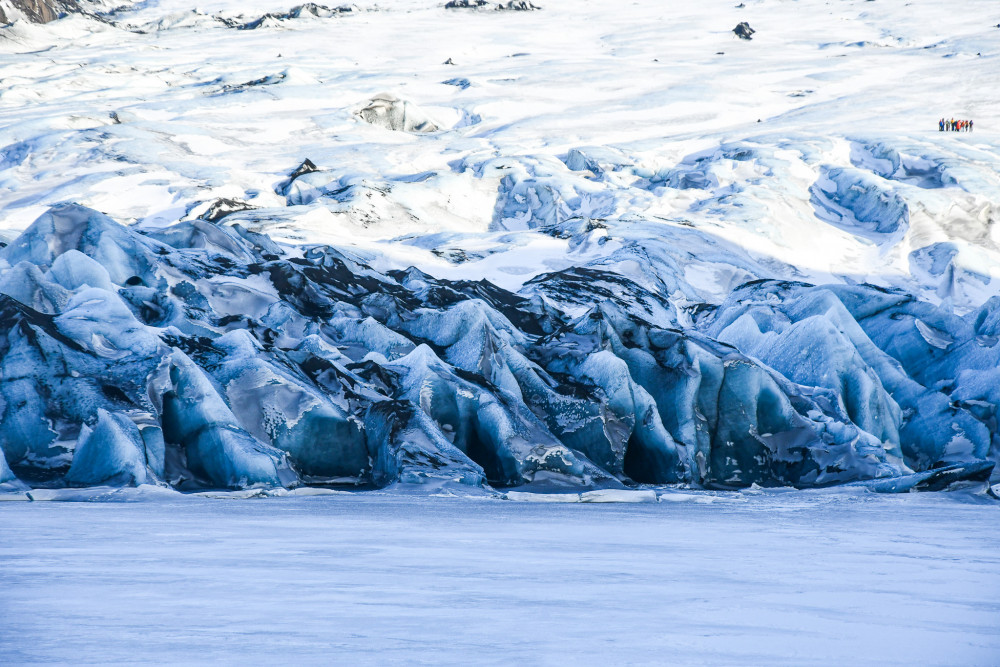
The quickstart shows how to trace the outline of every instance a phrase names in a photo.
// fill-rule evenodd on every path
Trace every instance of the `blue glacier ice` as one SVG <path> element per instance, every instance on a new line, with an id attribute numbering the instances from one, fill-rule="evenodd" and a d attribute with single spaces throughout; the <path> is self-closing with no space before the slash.
<path id="1" fill-rule="evenodd" d="M 92 429 L 84 425 L 74 451 L 72 463 L 64 479 L 70 486 L 125 485 L 136 486 L 147 482 L 145 447 L 137 426 L 122 413 L 113 414 L 99 408 L 96 423 Z"/>
<path id="2" fill-rule="evenodd" d="M 611 489 L 640 484 L 683 484 L 711 488 L 872 483 L 881 491 L 929 487 L 964 478 L 982 478 L 997 452 L 997 369 L 1000 364 L 1000 298 L 962 315 L 903 291 L 860 284 L 821 285 L 759 278 L 734 285 L 719 303 L 699 304 L 682 256 L 698 232 L 677 231 L 666 244 L 644 246 L 649 273 L 581 266 L 536 275 L 515 293 L 487 281 L 441 279 L 418 269 L 379 271 L 357 254 L 324 245 L 293 251 L 239 225 L 198 219 L 143 233 L 77 204 L 56 205 L 0 252 L 0 445 L 5 457 L 0 484 L 42 487 L 159 484 L 184 490 L 338 484 L 416 489 Z M 586 219 L 602 199 L 601 188 L 637 168 L 618 153 L 583 148 L 560 162 L 527 162 L 499 186 L 497 211 L 575 243 L 601 228 Z M 776 160 L 775 154 L 738 144 L 691 159 L 663 177 L 665 184 L 721 159 L 734 163 Z M 730 281 L 761 266 L 721 242 L 708 252 Z M 883 151 L 859 156 L 895 176 L 908 159 Z M 561 179 L 581 169 L 599 179 L 572 194 Z M 640 245 L 616 246 L 626 269 Z M 854 202 L 856 220 L 877 215 Z M 636 235 L 651 222 L 627 226 Z"/>

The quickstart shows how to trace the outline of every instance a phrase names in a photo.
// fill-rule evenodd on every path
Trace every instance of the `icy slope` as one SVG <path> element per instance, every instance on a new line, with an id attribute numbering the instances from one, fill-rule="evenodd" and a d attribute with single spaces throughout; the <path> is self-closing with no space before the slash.
<path id="1" fill-rule="evenodd" d="M 35 26 L 20 22 L 0 29 L 0 236 L 0 411 L 1 482 L 45 485 L 162 482 L 185 488 L 339 482 L 603 487 L 640 482 L 739 487 L 753 483 L 809 486 L 890 477 L 997 456 L 1000 149 L 995 133 L 1000 32 L 972 0 L 954 8 L 862 2 L 759 2 L 663 8 L 660 3 L 550 2 L 539 11 L 494 11 L 401 0 L 376 7 L 159 2 Z M 972 134 L 936 132 L 941 114 L 977 120 Z M 757 30 L 750 42 L 730 30 L 745 19 Z"/>
<path id="2" fill-rule="evenodd" d="M 315 246 L 296 256 L 238 225 L 224 226 L 200 220 L 142 234 L 78 204 L 53 207 L 0 253 L 3 335 L 0 344 L 0 444 L 15 476 L 40 485 L 138 484 L 157 480 L 183 489 L 330 482 L 599 487 L 683 482 L 725 488 L 760 484 L 810 486 L 889 477 L 987 457 L 996 428 L 993 389 L 1000 362 L 994 327 L 999 298 L 962 319 L 899 291 L 772 281 L 749 282 L 694 327 L 683 327 L 671 301 L 616 273 L 577 269 L 540 275 L 519 296 L 485 281 L 445 281 L 413 269 L 383 273 L 329 246 Z M 964 381 L 947 388 L 930 381 L 946 374 Z M 595 304 L 579 315 L 573 313 L 584 300 Z"/>

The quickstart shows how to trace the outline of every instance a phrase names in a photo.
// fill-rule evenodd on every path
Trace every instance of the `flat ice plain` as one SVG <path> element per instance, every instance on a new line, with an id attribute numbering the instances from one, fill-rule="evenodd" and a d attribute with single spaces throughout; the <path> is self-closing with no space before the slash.
<path id="1" fill-rule="evenodd" d="M 9 664 L 45 663 L 409 664 L 849 664 L 996 665 L 1000 650 L 1000 507 L 963 493 L 882 495 L 844 488 L 836 491 L 664 495 L 660 504 L 551 504 L 362 494 L 238 501 L 192 498 L 134 503 L 0 503 L 0 661 Z"/>

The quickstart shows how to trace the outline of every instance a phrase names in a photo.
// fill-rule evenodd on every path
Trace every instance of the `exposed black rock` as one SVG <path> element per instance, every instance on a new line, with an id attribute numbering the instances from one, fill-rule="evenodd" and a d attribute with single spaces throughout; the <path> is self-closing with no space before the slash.
<path id="1" fill-rule="evenodd" d="M 255 19 L 246 22 L 230 19 L 225 22 L 231 27 L 241 30 L 253 30 L 261 27 L 270 21 L 285 21 L 309 16 L 321 18 L 329 18 L 351 13 L 354 7 L 346 6 L 330 7 L 309 2 L 295 7 L 286 12 L 280 13 L 267 13 Z"/>
<path id="2" fill-rule="evenodd" d="M 500 11 L 531 11 L 541 9 L 527 0 L 510 0 L 495 5 L 487 0 L 451 0 L 445 4 L 445 9 L 494 9 Z"/>
<path id="3" fill-rule="evenodd" d="M 747 40 L 752 40 L 752 36 L 756 31 L 746 22 L 741 22 L 732 30 L 739 38 Z"/>
<path id="4" fill-rule="evenodd" d="M 209 222 L 217 222 L 232 213 L 241 211 L 254 210 L 256 207 L 244 201 L 236 199 L 221 198 L 214 201 L 201 218 Z"/>
<path id="5" fill-rule="evenodd" d="M 287 178 L 279 183 L 274 189 L 278 194 L 287 195 L 289 191 L 289 187 L 296 179 L 305 174 L 319 171 L 319 168 L 307 157 L 296 169 L 291 172 Z"/>
<path id="6" fill-rule="evenodd" d="M 498 10 L 525 11 L 532 11 L 541 9 L 541 7 L 534 5 L 527 0 L 509 0 L 508 2 L 499 4 L 497 7 Z"/>
<path id="7" fill-rule="evenodd" d="M 6 2 L 0 5 L 0 24 L 10 23 L 18 19 L 23 19 L 35 23 L 47 23 L 62 17 L 69 13 L 83 13 L 82 7 L 74 0 L 6 0 Z"/>
<path id="8" fill-rule="evenodd" d="M 285 73 L 277 73 L 279 74 L 269 75 L 237 84 L 226 84 L 222 86 L 222 93 L 236 93 L 260 87 L 278 84 L 286 78 Z"/>

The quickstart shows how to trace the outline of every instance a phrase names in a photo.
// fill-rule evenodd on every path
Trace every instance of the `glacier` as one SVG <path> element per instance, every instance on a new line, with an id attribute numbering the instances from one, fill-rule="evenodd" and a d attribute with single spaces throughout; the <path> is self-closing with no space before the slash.
<path id="1" fill-rule="evenodd" d="M 185 491 L 327 487 L 470 493 L 582 493 L 672 485 L 698 489 L 849 485 L 894 492 L 988 482 L 1000 452 L 1000 150 L 987 91 L 972 81 L 995 81 L 996 37 L 972 12 L 904 11 L 884 3 L 756 2 L 681 8 L 669 17 L 647 2 L 621 12 L 567 1 L 434 4 L 399 0 L 376 6 L 211 2 L 194 9 L 182 0 L 115 5 L 97 2 L 30 4 L 9 1 L 0 33 L 0 486 L 11 491 L 153 485 Z M 978 125 L 975 133 L 939 133 L 923 107 L 942 90 Z M 918 67 L 923 78 L 902 90 L 887 92 L 884 80 Z M 754 40 L 739 40 L 731 25 L 753 24 Z"/>
<path id="2" fill-rule="evenodd" d="M 455 483 L 476 488 L 583 489 L 676 483 L 723 489 L 756 485 L 809 487 L 898 477 L 963 464 L 977 480 L 983 477 L 981 464 L 996 456 L 995 385 L 1000 362 L 994 332 L 998 298 L 961 317 L 904 292 L 868 285 L 822 285 L 767 279 L 746 282 L 715 307 L 683 312 L 671 299 L 615 272 L 580 268 L 542 274 L 514 293 L 487 281 L 438 279 L 413 267 L 383 272 L 333 246 L 283 247 L 236 224 L 191 220 L 160 230 L 136 230 L 79 204 L 55 205 L 1 251 L 3 316 L 0 442 L 10 478 L 44 486 L 161 483 L 181 490 L 343 483 L 372 486 Z"/>
<path id="3" fill-rule="evenodd" d="M 1000 471 L 1000 26 L 984 0 L 945 3 L 856 0 L 708 0 L 697 3 L 573 0 L 355 0 L 349 4 L 263 0 L 0 0 L 0 664 L 52 663 L 545 664 L 991 665 L 1000 653 Z M 975 132 L 938 132 L 940 117 L 975 119 Z"/>

